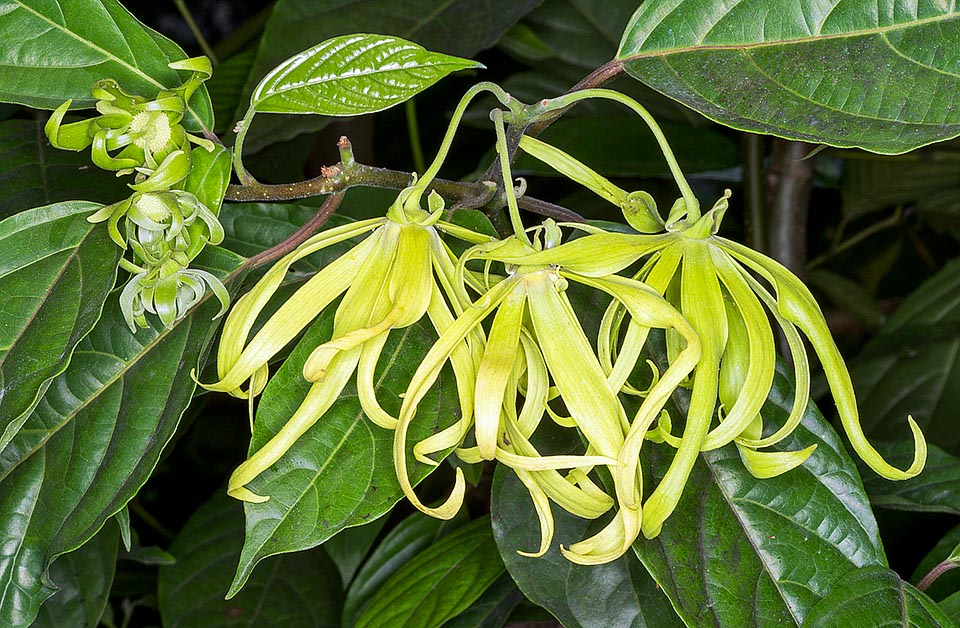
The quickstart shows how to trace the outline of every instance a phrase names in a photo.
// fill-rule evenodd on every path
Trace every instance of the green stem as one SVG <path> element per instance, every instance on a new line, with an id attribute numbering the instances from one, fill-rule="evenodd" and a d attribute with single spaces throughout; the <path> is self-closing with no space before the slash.
<path id="1" fill-rule="evenodd" d="M 415 170 L 422 173 L 426 168 L 424 156 L 420 139 L 416 110 L 415 99 L 412 98 L 405 103 L 405 110 L 409 139 Z"/>
<path id="2" fill-rule="evenodd" d="M 245 137 L 249 129 L 256 112 L 251 105 L 247 110 L 245 116 L 238 124 L 236 130 L 236 138 L 233 150 L 234 156 L 233 162 L 235 171 L 242 185 L 247 186 L 260 184 L 244 167 L 242 161 L 242 150 Z"/>
<path id="3" fill-rule="evenodd" d="M 439 149 L 431 165 L 420 178 L 418 183 L 425 188 L 437 174 L 448 153 L 460 122 L 470 102 L 478 95 L 484 92 L 491 92 L 504 105 L 514 110 L 518 105 L 512 97 L 496 84 L 489 82 L 481 82 L 470 88 L 461 99 L 455 110 Z"/>
<path id="4" fill-rule="evenodd" d="M 174 3 L 196 39 L 202 51 L 210 60 L 213 66 L 218 65 L 218 59 L 212 48 L 200 30 L 184 0 L 174 0 Z"/>
<path id="5" fill-rule="evenodd" d="M 499 159 L 501 175 L 508 208 L 508 212 L 514 232 L 517 238 L 526 243 L 531 244 L 524 228 L 520 215 L 512 178 L 509 150 L 506 139 L 505 125 L 503 119 L 503 111 L 495 108 L 490 115 L 495 127 L 497 139 L 496 148 Z"/>
<path id="6" fill-rule="evenodd" d="M 693 193 L 679 166 L 675 156 L 659 126 L 649 111 L 632 98 L 611 90 L 599 88 L 590 88 L 563 95 L 553 99 L 543 101 L 537 106 L 541 112 L 546 112 L 567 107 L 578 102 L 592 98 L 599 98 L 615 101 L 628 107 L 643 119 L 655 137 L 685 202 L 688 218 L 691 223 L 696 222 L 701 216 L 699 202 Z"/>

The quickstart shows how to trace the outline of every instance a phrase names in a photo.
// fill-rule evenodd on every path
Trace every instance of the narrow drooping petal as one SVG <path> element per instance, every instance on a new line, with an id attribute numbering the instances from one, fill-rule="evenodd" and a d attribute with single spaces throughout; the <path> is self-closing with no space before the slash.
<path id="1" fill-rule="evenodd" d="M 886 462 L 878 451 L 869 443 L 861 427 L 855 396 L 849 373 L 818 305 L 804 284 L 780 264 L 746 247 L 724 239 L 722 244 L 737 259 L 759 274 L 775 289 L 777 308 L 781 315 L 799 328 L 810 341 L 821 362 L 837 407 L 841 423 L 854 449 L 864 462 L 882 477 L 893 480 L 903 480 L 916 476 L 924 469 L 927 452 L 926 443 L 922 433 L 912 417 L 907 416 L 915 446 L 914 459 L 906 470 L 899 469 Z"/>

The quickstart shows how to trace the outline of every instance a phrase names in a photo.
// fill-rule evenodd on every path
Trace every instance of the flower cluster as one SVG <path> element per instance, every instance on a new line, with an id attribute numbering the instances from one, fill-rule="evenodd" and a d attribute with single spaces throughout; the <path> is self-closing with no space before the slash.
<path id="1" fill-rule="evenodd" d="M 716 234 L 727 207 L 727 194 L 703 214 L 661 134 L 638 103 L 608 90 L 589 90 L 553 103 L 558 108 L 586 97 L 609 98 L 628 105 L 650 123 L 683 193 L 664 220 L 649 193 L 624 191 L 560 150 L 526 136 L 519 147 L 618 206 L 634 233 L 610 232 L 588 225 L 567 225 L 579 235 L 565 241 L 560 226 L 549 220 L 529 230 L 521 224 L 514 186 L 506 184 L 503 196 L 515 233 L 499 240 L 442 221 L 443 201 L 432 193 L 423 209 L 421 200 L 437 167 L 401 193 L 384 218 L 353 223 L 318 234 L 278 263 L 236 305 L 227 320 L 218 355 L 219 381 L 206 387 L 253 399 L 267 385 L 269 361 L 340 295 L 331 339 L 312 350 L 302 374 L 313 386 L 286 425 L 232 474 L 227 491 L 243 501 L 265 501 L 248 487 L 329 409 L 355 373 L 360 402 L 368 419 L 394 434 L 393 458 L 400 486 L 417 509 L 440 518 L 451 518 L 461 506 L 467 486 L 459 468 L 450 497 L 436 508 L 421 503 L 408 476 L 407 455 L 434 466 L 433 456 L 451 450 L 466 463 L 493 459 L 513 469 L 530 494 L 541 524 L 541 544 L 528 555 L 541 556 L 553 542 L 552 504 L 590 520 L 616 509 L 599 533 L 561 549 L 569 560 L 583 564 L 605 563 L 623 555 L 640 535 L 653 538 L 676 507 L 699 453 L 734 443 L 747 470 L 759 479 L 780 475 L 803 463 L 815 450 L 767 451 L 797 428 L 809 398 L 809 369 L 802 336 L 809 340 L 823 365 L 845 429 L 856 452 L 879 474 L 892 480 L 912 477 L 923 469 L 927 448 L 917 425 L 909 419 L 916 443 L 915 462 L 905 471 L 890 466 L 866 440 L 860 427 L 850 379 L 815 300 L 801 282 L 776 262 Z M 396 417 L 383 410 L 374 393 L 373 373 L 389 331 L 411 325 L 427 315 L 439 336 L 411 378 Z M 449 361 L 456 377 L 461 413 L 454 424 L 417 443 L 407 443 L 419 404 Z M 324 247 L 364 234 L 370 235 L 310 279 L 250 337 L 252 328 L 293 262 Z M 796 392 L 792 411 L 783 426 L 765 426 L 761 410 L 773 383 L 776 354 L 769 314 L 784 333 L 794 358 Z M 567 292 L 572 283 L 604 294 L 610 300 L 595 343 L 588 338 Z M 575 431 L 585 445 L 576 455 L 540 455 L 535 435 L 544 420 Z M 661 481 L 645 488 L 640 458 L 646 440 L 677 449 Z M 652 330 L 663 330 L 667 348 L 662 368 L 653 367 L 653 381 L 642 384 L 633 379 L 643 368 L 642 353 Z M 676 434 L 665 404 L 681 385 L 692 390 L 681 434 Z M 501 112 L 494 112 L 503 181 L 512 183 Z M 444 241 L 443 233 L 473 245 L 456 257 Z M 464 106 L 462 101 L 441 151 L 441 159 Z M 500 98 L 513 111 L 520 106 L 509 98 Z M 628 277 L 619 273 L 640 267 Z"/>
<path id="2" fill-rule="evenodd" d="M 169 327 L 203 297 L 208 285 L 226 309 L 228 296 L 220 281 L 208 272 L 189 268 L 189 263 L 207 243 L 220 244 L 224 234 L 215 212 L 219 210 L 219 199 L 213 209 L 202 202 L 188 184 L 196 150 L 211 152 L 216 148 L 212 141 L 188 133 L 182 124 L 190 97 L 211 74 L 210 62 L 205 56 L 169 64 L 172 68 L 192 72 L 191 77 L 176 89 L 160 91 L 153 99 L 127 93 L 112 79 L 99 80 L 92 91 L 99 117 L 64 124 L 64 118 L 72 102 L 68 100 L 53 112 L 45 127 L 46 134 L 53 147 L 80 152 L 90 146 L 92 161 L 101 168 L 115 171 L 117 176 L 134 175 L 130 197 L 102 208 L 89 217 L 90 222 L 106 222 L 110 236 L 120 248 L 132 250 L 133 260 L 122 259 L 121 265 L 132 274 L 121 294 L 120 301 L 125 318 L 132 331 L 147 326 L 146 312 L 157 315 L 165 326 Z"/>

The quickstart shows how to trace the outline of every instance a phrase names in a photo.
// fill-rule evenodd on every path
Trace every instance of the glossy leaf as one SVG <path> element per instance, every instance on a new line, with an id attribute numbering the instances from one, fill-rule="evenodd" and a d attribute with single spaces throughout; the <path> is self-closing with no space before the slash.
<path id="1" fill-rule="evenodd" d="M 370 0 L 363 2 L 335 2 L 331 0 L 279 0 L 272 12 L 265 28 L 245 89 L 247 96 L 267 73 L 285 59 L 328 38 L 353 33 L 377 33 L 399 37 L 416 43 L 430 50 L 460 57 L 469 57 L 494 45 L 505 31 L 518 19 L 539 4 L 542 0 L 491 0 L 481 3 L 470 0 L 449 0 L 439 5 L 431 0 Z M 314 132 L 329 121 L 317 117 L 289 117 L 280 129 L 271 127 L 273 117 L 256 119 L 245 143 L 245 150 L 255 151 L 270 143 L 291 138 L 295 133 Z M 247 104 L 243 102 L 234 115 L 234 120 L 242 119 Z"/>
<path id="2" fill-rule="evenodd" d="M 890 482 L 871 473 L 863 467 L 864 486 L 874 506 L 900 510 L 919 512 L 940 512 L 960 515 L 960 459 L 931 444 L 928 448 L 927 464 L 919 476 L 904 481 Z M 913 443 L 902 441 L 895 444 L 879 444 L 878 448 L 890 463 L 905 469 L 909 465 L 913 455 Z"/>
<path id="3" fill-rule="evenodd" d="M 111 240 L 102 226 L 89 223 L 86 218 L 101 205 L 77 201 L 56 204 L 26 211 L 0 222 L 0 451 L 10 442 L 55 376 L 66 368 L 76 345 L 93 327 L 100 315 L 105 300 L 114 283 L 121 251 Z"/>
<path id="4" fill-rule="evenodd" d="M 170 546 L 170 551 L 177 559 L 176 564 L 160 568 L 158 598 L 164 628 L 218 628 L 260 626 L 307 626 L 319 628 L 338 628 L 343 595 L 337 568 L 322 549 L 270 558 L 248 582 L 243 592 L 230 600 L 223 599 L 230 584 L 230 572 L 238 557 L 243 541 L 243 516 L 241 504 L 221 491 L 196 511 Z"/>
<path id="5" fill-rule="evenodd" d="M 248 485 L 254 493 L 271 497 L 266 503 L 246 503 L 246 540 L 231 595 L 241 588 L 256 564 L 266 556 L 310 548 L 320 544 L 344 528 L 368 523 L 387 512 L 403 495 L 394 470 L 392 454 L 393 433 L 374 425 L 363 413 L 351 382 L 326 414 L 297 441 L 280 461 Z M 307 332 L 267 386 L 258 407 L 250 451 L 256 450 L 281 428 L 298 407 L 310 385 L 302 376 L 303 363 L 314 348 L 331 337 L 333 313 L 329 308 Z M 392 332 L 381 355 L 374 379 L 379 400 L 385 410 L 395 415 L 399 410 L 399 396 L 435 338 L 429 323 L 423 321 L 413 326 Z M 446 391 L 454 390 L 451 373 L 443 375 L 421 404 L 408 438 L 416 442 L 450 425 L 460 412 L 456 396 Z M 415 461 L 411 453 L 407 458 L 412 480 L 416 483 L 435 469 Z"/>
<path id="6" fill-rule="evenodd" d="M 908 583 L 904 582 L 892 570 L 876 566 L 855 569 L 847 574 L 831 589 L 830 593 L 811 610 L 803 628 L 834 628 L 838 626 L 901 626 L 905 628 L 953 628 L 957 625 L 927 596 Z"/>
<path id="7" fill-rule="evenodd" d="M 669 168 L 658 148 L 654 137 L 638 117 L 619 116 L 563 118 L 551 125 L 537 138 L 567 152 L 601 174 L 610 177 L 644 177 L 669 173 Z M 661 126 L 671 145 L 679 162 L 687 173 L 736 167 L 739 163 L 739 150 L 737 144 L 716 130 L 665 123 Z M 522 153 L 515 166 L 516 172 L 558 176 L 556 170 L 529 155 Z"/>
<path id="8" fill-rule="evenodd" d="M 460 516 L 448 521 L 440 520 L 417 512 L 407 517 L 393 528 L 376 547 L 369 558 L 363 565 L 348 589 L 343 611 L 343 626 L 353 626 L 370 599 L 383 585 L 385 581 L 416 555 L 462 525 L 464 517 Z"/>
<path id="9" fill-rule="evenodd" d="M 468 608 L 452 619 L 443 624 L 443 628 L 500 628 L 505 625 L 512 611 L 523 599 L 523 595 L 517 587 L 509 573 L 504 573 Z"/>
<path id="10" fill-rule="evenodd" d="M 115 572 L 119 543 L 118 525 L 108 523 L 101 531 L 79 549 L 59 557 L 51 567 L 49 578 L 58 591 L 44 603 L 32 628 L 94 628 L 98 626 L 109 596 Z"/>
<path id="11" fill-rule="evenodd" d="M 387 521 L 386 516 L 365 525 L 345 529 L 323 544 L 323 548 L 337 566 L 341 579 L 345 586 L 351 582 L 358 569 L 372 548 Z"/>
<path id="12" fill-rule="evenodd" d="M 90 91 L 96 81 L 112 77 L 130 92 L 150 97 L 159 90 L 179 86 L 189 75 L 185 72 L 178 72 L 168 67 L 169 63 L 184 59 L 187 55 L 173 42 L 143 25 L 115 0 L 0 0 L 0 100 L 42 109 L 54 109 L 68 99 L 74 99 L 73 108 L 87 108 L 95 104 Z M 213 128 L 212 106 L 205 89 L 201 87 L 190 102 L 191 112 L 199 124 L 208 128 Z"/>
<path id="13" fill-rule="evenodd" d="M 418 45 L 399 38 L 383 35 L 355 34 L 331 38 L 286 60 L 269 73 L 256 87 L 251 97 L 251 106 L 259 113 L 296 113 L 335 116 L 353 116 L 381 111 L 407 100 L 452 72 L 481 66 L 478 62 L 429 51 Z"/>
<path id="14" fill-rule="evenodd" d="M 879 333 L 850 364 L 851 375 L 858 395 L 864 429 L 873 437 L 884 440 L 905 438 L 905 417 L 911 414 L 923 429 L 927 439 L 953 454 L 960 454 L 960 433 L 956 430 L 955 409 L 960 406 L 960 260 L 954 260 L 922 284 L 901 305 L 881 329 Z"/>
<path id="15" fill-rule="evenodd" d="M 231 178 L 232 168 L 232 154 L 230 150 L 220 145 L 215 145 L 214 150 L 209 151 L 202 147 L 192 149 L 192 162 L 191 169 L 183 184 L 183 189 L 192 193 L 214 213 L 218 214 Z"/>
<path id="16" fill-rule="evenodd" d="M 437 628 L 470 606 L 504 571 L 490 527 L 490 520 L 485 517 L 467 524 L 418 554 L 387 579 L 356 622 L 356 628 L 373 628 L 403 626 L 410 628 Z"/>
<path id="17" fill-rule="evenodd" d="M 566 628 L 615 626 L 627 628 L 678 628 L 684 625 L 665 596 L 634 555 L 627 555 L 611 563 L 593 566 L 575 565 L 559 554 L 558 543 L 567 546 L 588 536 L 590 522 L 576 517 L 557 507 L 553 508 L 556 529 L 554 546 L 541 558 L 521 556 L 516 552 L 536 550 L 540 542 L 539 524 L 527 490 L 513 472 L 501 465 L 496 470 L 491 503 L 491 512 L 495 537 L 503 560 L 509 572 L 527 598 L 550 611 Z"/>
<path id="18" fill-rule="evenodd" d="M 166 443 L 170 440 L 196 386 L 189 375 L 207 353 L 218 322 L 212 320 L 220 305 L 210 298 L 167 331 L 157 320 L 149 321 L 156 326 L 131 334 L 119 310 L 117 294 L 110 294 L 104 314 L 89 335 L 78 345 L 68 369 L 56 378 L 22 429 L 0 455 L 0 535 L 6 540 L 0 562 L 0 626 L 26 626 L 33 620 L 42 601 L 54 593 L 43 574 L 55 557 L 85 543 L 138 492 L 153 470 Z M 201 266 L 223 277 L 240 263 L 236 256 L 219 248 L 203 254 Z"/>
<path id="19" fill-rule="evenodd" d="M 0 188 L 5 192 L 0 198 L 0 219 L 30 208 L 68 200 L 85 200 L 109 204 L 129 194 L 129 190 L 122 179 L 117 178 L 114 174 L 91 166 L 89 156 L 85 154 L 56 150 L 50 147 L 43 130 L 43 121 L 14 119 L 0 122 Z"/>
<path id="20" fill-rule="evenodd" d="M 617 56 L 630 75 L 721 123 L 739 129 L 843 147 L 859 147 L 878 153 L 895 154 L 960 134 L 958 51 L 960 47 L 960 9 L 953 3 L 900 3 L 893 0 L 882 0 L 866 10 L 862 4 L 838 1 L 797 3 L 784 0 L 745 0 L 732 4 L 719 0 L 669 0 L 643 3 L 625 29 Z"/>
<path id="21" fill-rule="evenodd" d="M 811 403 L 795 433 L 779 445 L 784 450 L 798 450 L 815 443 L 818 447 L 803 465 L 777 478 L 758 480 L 746 471 L 734 445 L 702 454 L 687 483 L 677 509 L 665 523 L 659 537 L 634 543 L 635 551 L 688 625 L 725 627 L 762 626 L 801 626 L 812 607 L 855 567 L 887 566 L 875 520 L 855 467 L 836 434 Z M 762 416 L 774 426 L 784 420 L 793 402 L 793 388 L 779 370 Z M 652 483 L 658 481 L 673 455 L 666 446 L 647 444 L 641 454 L 646 478 L 653 467 Z"/>

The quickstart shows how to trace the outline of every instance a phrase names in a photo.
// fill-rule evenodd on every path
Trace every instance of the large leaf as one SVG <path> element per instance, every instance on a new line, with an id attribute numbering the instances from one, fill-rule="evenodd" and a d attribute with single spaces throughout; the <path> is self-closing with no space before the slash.
<path id="1" fill-rule="evenodd" d="M 509 573 L 504 573 L 475 601 L 468 608 L 452 619 L 443 624 L 443 628 L 500 628 L 504 626 L 512 611 L 523 599 L 523 595 L 517 587 Z"/>
<path id="2" fill-rule="evenodd" d="M 634 554 L 627 555 L 611 563 L 594 566 L 577 565 L 565 559 L 556 547 L 557 543 L 567 546 L 586 537 L 590 522 L 576 517 L 559 508 L 554 508 L 556 544 L 542 557 L 534 558 L 519 555 L 517 551 L 531 551 L 539 546 L 540 536 L 539 524 L 527 490 L 512 471 L 501 465 L 496 471 L 491 502 L 491 511 L 495 535 L 501 556 L 509 572 L 526 597 L 550 611 L 567 628 L 616 626 L 626 628 L 672 628 L 684 625 L 672 608 L 669 601 L 646 572 Z"/>
<path id="3" fill-rule="evenodd" d="M 43 121 L 14 119 L 0 122 L 0 188 L 5 192 L 0 199 L 0 218 L 31 208 L 67 200 L 87 200 L 108 204 L 128 195 L 130 191 L 123 182 L 112 173 L 91 166 L 89 155 L 51 149 L 43 130 Z"/>
<path id="4" fill-rule="evenodd" d="M 940 512 L 960 515 L 960 459 L 931 444 L 928 448 L 927 462 L 923 472 L 917 476 L 904 481 L 890 482 L 868 471 L 865 465 L 858 463 L 863 472 L 864 486 L 872 503 L 876 506 L 893 509 L 920 512 Z M 888 461 L 901 468 L 908 467 L 913 456 L 913 443 L 902 441 L 894 444 L 882 443 L 877 447 Z"/>
<path id="5" fill-rule="evenodd" d="M 844 576 L 823 600 L 813 607 L 804 624 L 804 628 L 834 628 L 838 626 L 901 626 L 905 628 L 953 628 L 957 625 L 926 595 L 901 579 L 892 570 L 876 566 L 854 570 Z"/>
<path id="6" fill-rule="evenodd" d="M 462 525 L 464 517 L 459 516 L 449 521 L 443 521 L 417 512 L 407 517 L 394 527 L 377 546 L 356 576 L 347 593 L 343 611 L 343 626 L 353 626 L 356 622 L 357 618 L 372 597 L 393 574 L 416 555 Z"/>
<path id="7" fill-rule="evenodd" d="M 882 0 L 867 7 L 860 3 L 831 0 L 824 2 L 791 2 L 787 0 L 743 0 L 733 3 L 722 0 L 666 0 L 642 4 L 625 30 L 617 56 L 630 75 L 715 120 L 734 128 L 843 147 L 858 147 L 879 153 L 895 154 L 960 134 L 960 109 L 956 96 L 960 91 L 960 9 L 953 3 L 915 2 L 904 5 L 894 0 Z"/>
<path id="8" fill-rule="evenodd" d="M 54 381 L 17 436 L 0 455 L 0 537 L 5 539 L 0 564 L 0 625 L 14 627 L 29 625 L 36 615 L 41 602 L 54 592 L 44 575 L 53 558 L 85 543 L 136 494 L 153 470 L 166 443 L 170 440 L 195 388 L 191 372 L 205 357 L 218 322 L 212 320 L 219 305 L 209 299 L 168 330 L 157 325 L 131 334 L 120 312 L 116 293 L 111 295 L 103 315 L 89 335 L 78 345 L 69 367 Z M 223 276 L 239 264 L 236 256 L 219 248 L 204 253 L 205 267 Z"/>
<path id="9" fill-rule="evenodd" d="M 383 517 L 365 525 L 345 529 L 323 544 L 323 548 L 336 565 L 345 588 L 352 580 L 358 569 L 370 551 L 387 521 L 387 517 Z"/>
<path id="10" fill-rule="evenodd" d="M 245 89 L 245 94 L 250 94 L 263 77 L 283 60 L 328 38 L 353 33 L 377 33 L 399 37 L 412 41 L 430 50 L 461 57 L 469 57 L 494 45 L 505 31 L 517 20 L 538 5 L 543 0 L 490 0 L 480 3 L 470 0 L 445 0 L 439 4 L 431 0 L 367 0 L 363 2 L 332 0 L 279 0 L 265 28 Z M 263 121 L 255 122 L 244 147 L 251 152 L 275 140 L 267 134 L 277 135 L 278 131 L 284 132 L 287 140 L 294 129 L 315 130 L 324 120 L 311 117 L 288 121 L 284 130 L 261 131 L 266 125 Z M 234 114 L 237 121 L 243 116 L 246 102 Z"/>
<path id="11" fill-rule="evenodd" d="M 229 498 L 223 490 L 196 511 L 170 546 L 170 551 L 177 559 L 175 564 L 159 569 L 158 600 L 164 628 L 218 628 L 260 626 L 279 626 L 325 628 L 338 628 L 343 595 L 337 568 L 322 549 L 271 558 L 249 581 L 243 592 L 228 601 L 223 599 L 230 584 L 230 570 L 237 560 L 243 541 L 243 514 L 240 502 Z"/>
<path id="12" fill-rule="evenodd" d="M 65 627 L 92 628 L 98 626 L 109 596 L 115 572 L 119 543 L 119 527 L 109 523 L 89 541 L 80 548 L 57 559 L 51 568 L 49 578 L 58 590 L 55 595 L 44 603 L 32 628 L 61 628 Z"/>
<path id="13" fill-rule="evenodd" d="M 0 0 L 0 101 L 16 103 L 42 109 L 54 109 L 68 99 L 74 99 L 74 107 L 90 107 L 95 103 L 89 92 L 97 80 L 112 77 L 130 92 L 152 97 L 158 90 L 178 86 L 189 74 L 170 69 L 167 64 L 186 58 L 186 54 L 173 42 L 143 25 L 115 0 Z M 206 89 L 200 88 L 191 101 L 191 112 L 200 125 L 213 128 L 213 111 Z"/>
<path id="14" fill-rule="evenodd" d="M 99 317 L 105 300 L 114 283 L 121 251 L 110 239 L 102 225 L 92 225 L 86 218 L 100 205 L 75 201 L 51 205 L 24 212 L 0 222 L 0 394 L 0 451 L 10 442 L 53 378 L 67 367 L 75 346 L 92 328 Z"/>
<path id="15" fill-rule="evenodd" d="M 271 71 L 256 87 L 251 97 L 251 105 L 257 112 L 311 114 L 334 116 L 353 116 L 381 111 L 407 100 L 452 72 L 481 66 L 478 62 L 429 51 L 409 41 L 387 35 L 353 34 L 331 38 L 286 60 Z"/>
<path id="16" fill-rule="evenodd" d="M 912 415 L 922 427 L 928 440 L 954 454 L 960 454 L 960 433 L 956 428 L 956 408 L 960 406 L 960 258 L 947 265 L 909 296 L 881 329 L 879 333 L 850 364 L 850 370 L 858 395 L 864 427 L 873 436 L 880 439 L 893 440 L 904 437 L 905 416 Z"/>
<path id="17" fill-rule="evenodd" d="M 652 540 L 639 540 L 633 548 L 688 625 L 724 627 L 761 626 L 801 626 L 812 607 L 855 567 L 887 566 L 875 521 L 855 467 L 836 434 L 811 403 L 793 435 L 781 443 L 784 450 L 797 450 L 817 443 L 817 449 L 803 465 L 777 478 L 758 480 L 746 471 L 734 445 L 702 454 L 687 483 L 677 509 L 665 523 L 661 534 Z M 793 389 L 780 370 L 775 377 L 774 385 L 762 415 L 775 425 L 783 421 L 793 401 Z M 645 445 L 641 456 L 647 476 L 658 482 L 673 454 L 665 445 Z"/>
<path id="18" fill-rule="evenodd" d="M 397 626 L 412 628 L 437 628 L 469 607 L 504 571 L 490 527 L 490 518 L 484 517 L 464 526 L 418 554 L 389 578 L 372 598 L 356 624 L 357 628 L 390 628 Z"/>
<path id="19" fill-rule="evenodd" d="M 373 424 L 364 414 L 351 382 L 330 409 L 287 452 L 283 458 L 295 464 L 277 463 L 249 485 L 256 494 L 271 496 L 265 503 L 246 503 L 246 539 L 231 594 L 237 593 L 259 560 L 274 554 L 301 550 L 316 546 L 346 527 L 366 524 L 387 512 L 403 495 L 395 474 L 392 455 L 393 433 Z M 315 347 L 330 339 L 334 319 L 331 307 L 308 330 L 268 385 L 259 403 L 250 451 L 258 449 L 284 425 L 302 401 L 311 384 L 302 377 L 303 363 Z M 428 323 L 424 322 L 392 332 L 379 361 L 374 381 L 379 400 L 386 411 L 396 416 L 405 387 L 435 337 Z M 417 420 L 410 426 L 409 439 L 414 443 L 453 423 L 460 412 L 451 373 L 445 373 L 418 407 Z M 410 453 L 407 466 L 414 483 L 435 469 L 416 461 Z"/>

